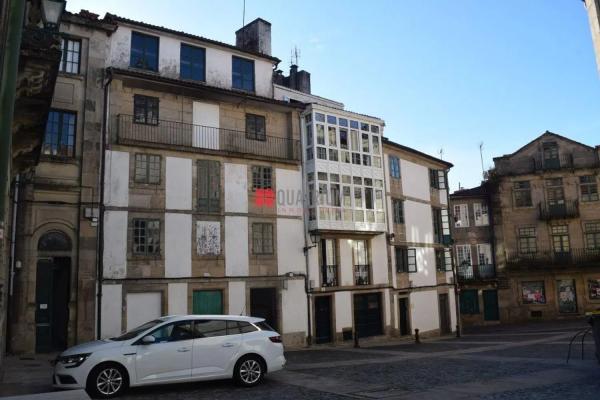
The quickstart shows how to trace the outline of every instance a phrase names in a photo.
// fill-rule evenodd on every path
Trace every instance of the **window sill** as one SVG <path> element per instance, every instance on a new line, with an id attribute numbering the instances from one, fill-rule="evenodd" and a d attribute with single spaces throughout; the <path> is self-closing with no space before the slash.
<path id="1" fill-rule="evenodd" d="M 142 68 L 129 65 L 128 68 L 129 69 L 135 71 L 153 74 L 160 76 L 160 74 L 158 70 Z"/>
<path id="2" fill-rule="evenodd" d="M 40 155 L 40 161 L 45 162 L 50 162 L 67 164 L 71 164 L 78 165 L 79 163 L 78 159 L 74 157 L 65 156 L 61 156 L 47 155 L 44 154 Z"/>
<path id="3" fill-rule="evenodd" d="M 58 74 L 59 77 L 63 77 L 73 79 L 80 80 L 84 80 L 85 76 L 80 73 L 72 73 L 61 71 L 59 71 Z"/>

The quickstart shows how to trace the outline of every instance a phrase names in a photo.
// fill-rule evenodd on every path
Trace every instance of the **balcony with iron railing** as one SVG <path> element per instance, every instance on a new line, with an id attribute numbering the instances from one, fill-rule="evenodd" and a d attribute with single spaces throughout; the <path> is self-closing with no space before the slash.
<path id="1" fill-rule="evenodd" d="M 546 221 L 556 219 L 562 219 L 579 218 L 579 203 L 576 199 L 572 201 L 563 201 L 559 203 L 539 203 L 538 206 L 539 213 L 538 215 L 540 220 Z"/>
<path id="2" fill-rule="evenodd" d="M 508 269 L 534 269 L 555 268 L 587 268 L 596 267 L 600 269 L 600 249 L 588 249 L 578 248 L 566 251 L 540 250 L 534 253 L 524 254 L 517 253 L 508 255 L 506 264 Z"/>
<path id="3" fill-rule="evenodd" d="M 324 265 L 321 267 L 322 271 L 322 287 L 333 287 L 338 285 L 337 273 L 338 269 L 337 265 Z"/>
<path id="4" fill-rule="evenodd" d="M 370 283 L 370 265 L 354 265 L 354 279 L 355 285 L 369 285 Z"/>
<path id="5" fill-rule="evenodd" d="M 492 280 L 496 278 L 496 273 L 495 268 L 493 264 L 489 264 L 473 265 L 464 264 L 457 267 L 457 275 L 459 282 L 471 282 Z"/>
<path id="6" fill-rule="evenodd" d="M 136 123 L 133 115 L 118 114 L 117 119 L 117 140 L 119 144 L 135 145 L 164 148 L 174 148 L 182 151 L 235 154 L 254 156 L 266 159 L 276 159 L 296 162 L 300 160 L 300 147 L 299 140 L 267 135 L 251 136 L 247 132 L 164 120 L 158 120 L 156 124 L 150 124 Z"/>

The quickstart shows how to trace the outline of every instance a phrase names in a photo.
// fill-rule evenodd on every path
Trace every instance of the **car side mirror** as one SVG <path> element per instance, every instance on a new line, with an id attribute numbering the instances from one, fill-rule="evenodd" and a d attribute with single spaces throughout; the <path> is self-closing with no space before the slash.
<path id="1" fill-rule="evenodd" d="M 147 335 L 149 336 L 144 336 L 141 340 L 142 344 L 147 345 L 152 344 L 156 342 L 156 338 L 153 336 L 151 335 Z"/>

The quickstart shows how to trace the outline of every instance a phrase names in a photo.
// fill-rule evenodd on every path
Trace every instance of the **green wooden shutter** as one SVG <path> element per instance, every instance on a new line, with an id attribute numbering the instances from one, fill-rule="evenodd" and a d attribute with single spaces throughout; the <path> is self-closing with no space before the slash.
<path id="1" fill-rule="evenodd" d="M 202 290 L 198 291 L 193 291 L 193 314 L 199 314 L 203 315 L 210 314 L 223 314 L 223 309 L 222 292 L 219 290 Z"/>

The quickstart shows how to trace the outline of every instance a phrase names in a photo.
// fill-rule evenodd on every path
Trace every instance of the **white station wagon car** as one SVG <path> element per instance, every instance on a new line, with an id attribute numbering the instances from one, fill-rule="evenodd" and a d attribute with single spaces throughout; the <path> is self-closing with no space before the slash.
<path id="1" fill-rule="evenodd" d="M 253 386 L 260 383 L 266 373 L 282 369 L 285 364 L 281 337 L 261 318 L 219 315 L 186 315 L 161 317 L 114 338 L 89 342 L 72 347 L 60 354 L 56 361 L 53 379 L 55 388 L 72 389 L 86 388 L 92 397 L 108 398 L 118 396 L 130 386 L 135 386 L 232 378 L 242 386 Z"/>

